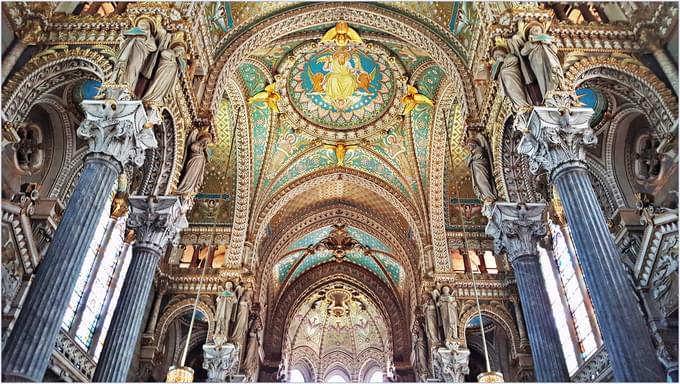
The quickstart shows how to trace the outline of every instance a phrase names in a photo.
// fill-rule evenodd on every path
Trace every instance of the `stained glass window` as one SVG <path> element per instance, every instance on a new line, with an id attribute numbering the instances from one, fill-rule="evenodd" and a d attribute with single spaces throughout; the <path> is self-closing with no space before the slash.
<path id="1" fill-rule="evenodd" d="M 62 321 L 62 327 L 67 330 L 71 328 L 74 319 L 80 302 L 83 298 L 83 294 L 93 268 L 97 254 L 102 243 L 107 226 L 109 222 L 109 212 L 107 208 L 102 212 L 99 220 L 97 224 L 94 236 L 79 275 L 74 291 L 71 296 L 67 311 Z M 112 193 L 107 201 L 106 206 L 110 206 L 113 197 Z"/>
<path id="2" fill-rule="evenodd" d="M 89 294 L 81 321 L 76 332 L 76 339 L 85 346 L 89 347 L 98 324 L 101 313 L 108 296 L 113 276 L 117 265 L 120 259 L 119 255 L 123 244 L 126 225 L 126 218 L 122 217 L 117 220 L 113 229 L 109 240 L 105 250 L 91 290 Z"/>
<path id="3" fill-rule="evenodd" d="M 586 299 L 588 294 L 586 289 L 580 279 L 580 270 L 577 261 L 568 244 L 569 238 L 565 238 L 565 234 L 558 224 L 549 222 L 553 243 L 553 255 L 552 260 L 544 249 L 539 248 L 541 265 L 555 320 L 559 331 L 568 370 L 572 373 L 578 368 L 578 364 L 589 358 L 598 349 L 598 344 L 593 327 L 592 312 L 588 311 Z M 575 341 L 570 332 L 571 328 L 575 333 Z"/>

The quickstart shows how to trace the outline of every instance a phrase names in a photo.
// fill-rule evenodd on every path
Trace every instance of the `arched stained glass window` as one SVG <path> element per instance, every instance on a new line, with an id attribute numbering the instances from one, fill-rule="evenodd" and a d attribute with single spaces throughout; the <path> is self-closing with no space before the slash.
<path id="1" fill-rule="evenodd" d="M 549 221 L 549 227 L 552 237 L 553 249 L 552 258 L 545 249 L 539 247 L 540 261 L 546 287 L 550 300 L 553 314 L 558 330 L 569 372 L 572 373 L 597 350 L 599 344 L 594 327 L 595 321 L 593 311 L 588 308 L 590 302 L 587 290 L 583 282 L 577 260 L 569 244 L 570 239 L 565 237 L 565 231 L 556 223 Z"/>
<path id="2" fill-rule="evenodd" d="M 95 263 L 96 258 L 103 240 L 109 220 L 109 212 L 106 208 L 102 213 L 97 224 L 94 236 L 79 275 L 74 291 L 71 296 L 67 311 L 62 321 L 62 328 L 68 331 L 72 325 L 77 311 L 80 304 Z M 107 208 L 111 204 L 113 197 L 112 193 L 106 203 Z"/>

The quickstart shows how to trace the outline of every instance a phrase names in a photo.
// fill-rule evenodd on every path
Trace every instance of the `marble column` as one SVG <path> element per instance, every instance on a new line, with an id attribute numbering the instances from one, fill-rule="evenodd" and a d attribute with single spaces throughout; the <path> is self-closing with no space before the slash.
<path id="1" fill-rule="evenodd" d="M 141 102 L 110 98 L 105 100 L 89 100 L 82 103 L 86 116 L 77 131 L 77 135 L 88 142 L 90 154 L 85 157 L 83 169 L 54 236 L 53 240 L 36 272 L 34 279 L 13 330 L 4 346 L 2 378 L 6 381 L 41 381 L 46 370 L 61 323 L 95 232 L 96 226 L 112 192 L 115 180 L 125 164 L 132 163 L 140 167 L 143 163 L 145 149 L 155 147 L 156 141 L 151 130 L 143 128 L 146 116 Z"/>
<path id="2" fill-rule="evenodd" d="M 615 381 L 665 381 L 662 368 L 656 359 L 652 341 L 636 302 L 632 288 L 628 283 L 620 260 L 621 256 L 610 232 L 590 180 L 585 161 L 585 147 L 596 144 L 597 140 L 589 124 L 593 109 L 572 107 L 570 98 L 564 97 L 560 100 L 555 99 L 544 107 L 534 107 L 528 120 L 520 121 L 527 126 L 522 128 L 524 135 L 518 146 L 518 152 L 528 155 L 530 170 L 534 173 L 548 171 L 551 182 L 555 184 L 566 213 L 566 218 L 573 235 L 574 243 L 594 305 L 600 328 L 613 368 Z"/>
<path id="3" fill-rule="evenodd" d="M 545 208 L 545 204 L 499 203 L 495 204 L 487 229 L 487 234 L 494 236 L 498 254 L 504 250 L 513 268 L 527 329 L 537 382 L 569 382 L 569 376 L 554 318 L 552 312 L 541 269 L 536 244 L 548 231 L 542 216 Z"/>
<path id="4" fill-rule="evenodd" d="M 168 242 L 173 239 L 178 231 L 188 226 L 186 218 L 182 212 L 178 197 L 133 196 L 129 198 L 130 213 L 128 219 L 128 226 L 136 231 L 137 241 L 133 246 L 133 256 L 123 284 L 118 305 L 115 310 L 93 378 L 93 382 L 125 382 L 141 330 L 146 302 L 151 289 L 155 271 Z"/>

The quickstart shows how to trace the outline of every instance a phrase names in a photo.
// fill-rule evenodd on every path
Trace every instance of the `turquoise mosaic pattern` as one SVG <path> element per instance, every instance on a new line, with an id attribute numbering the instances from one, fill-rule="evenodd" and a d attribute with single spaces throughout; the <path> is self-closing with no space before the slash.
<path id="1" fill-rule="evenodd" d="M 314 267 L 335 259 L 334 258 L 333 252 L 325 250 L 308 256 L 301 262 L 292 274 L 290 280 L 292 281 L 299 277 L 303 273 L 308 270 Z"/>
<path id="2" fill-rule="evenodd" d="M 430 106 L 422 104 L 418 106 L 411 112 L 415 151 L 419 170 L 420 170 L 421 180 L 424 190 L 427 190 L 429 150 L 429 142 L 430 124 L 432 112 L 432 108 Z"/>
<path id="3" fill-rule="evenodd" d="M 321 240 L 327 237 L 330 233 L 332 229 L 330 225 L 316 230 L 312 232 L 305 235 L 305 236 L 294 242 L 286 250 L 291 251 L 295 249 L 305 248 L 311 245 L 317 244 Z"/>
<path id="4" fill-rule="evenodd" d="M 275 267 L 277 279 L 279 283 L 283 282 L 298 259 L 303 255 L 305 251 L 299 251 L 291 254 L 283 258 Z"/>
<path id="5" fill-rule="evenodd" d="M 352 227 L 347 227 L 347 231 L 349 235 L 358 241 L 363 245 L 375 250 L 379 250 L 384 252 L 391 253 L 391 249 L 384 244 L 379 240 L 373 236 L 359 229 Z"/>
<path id="6" fill-rule="evenodd" d="M 284 175 L 276 181 L 271 191 L 272 194 L 293 180 L 317 170 L 333 166 L 335 166 L 337 162 L 334 150 L 328 149 L 320 146 L 312 150 L 289 167 Z"/>
<path id="7" fill-rule="evenodd" d="M 273 146 L 270 150 L 267 161 L 266 170 L 263 175 L 262 182 L 262 189 L 266 190 L 279 172 L 283 170 L 288 173 L 287 167 L 293 158 L 308 147 L 311 143 L 313 138 L 302 133 L 296 132 L 287 124 L 281 124 L 280 129 L 276 132 L 274 137 L 272 137 Z"/>
<path id="8" fill-rule="evenodd" d="M 359 252 L 350 252 L 345 254 L 345 260 L 365 268 L 373 273 L 377 276 L 382 280 L 388 283 L 387 277 L 372 257 Z"/>
<path id="9" fill-rule="evenodd" d="M 357 169 L 380 178 L 392 186 L 397 188 L 406 196 L 411 196 L 411 194 L 402 181 L 385 162 L 372 154 L 368 153 L 363 149 L 357 148 L 358 149 L 347 151 L 345 158 L 345 166 L 352 168 Z"/>

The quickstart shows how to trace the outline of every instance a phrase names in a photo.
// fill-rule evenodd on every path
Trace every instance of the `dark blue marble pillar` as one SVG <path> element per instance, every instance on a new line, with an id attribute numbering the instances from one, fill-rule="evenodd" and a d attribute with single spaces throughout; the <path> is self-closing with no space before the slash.
<path id="1" fill-rule="evenodd" d="M 114 183 L 121 169 L 120 163 L 111 157 L 95 153 L 87 156 L 81 175 L 64 212 L 63 217 L 43 260 L 36 270 L 35 276 L 14 327 L 4 346 L 2 360 L 2 376 L 4 381 L 41 381 L 48 364 L 61 323 L 95 232 L 97 223 L 102 213 L 107 207 L 107 200 L 112 192 Z"/>
<path id="2" fill-rule="evenodd" d="M 656 356 L 648 328 L 640 312 L 630 285 L 627 280 L 621 262 L 621 257 L 607 226 L 605 219 L 586 170 L 582 168 L 574 168 L 555 175 L 554 180 L 564 207 L 568 224 L 571 230 L 576 250 L 593 303 L 600 328 L 614 371 L 614 380 L 620 382 L 665 381 L 663 370 Z"/>
<path id="3" fill-rule="evenodd" d="M 128 219 L 128 226 L 136 231 L 137 240 L 133 247 L 133 257 L 122 288 L 118 304 L 115 310 L 93 378 L 94 382 L 125 382 L 128 374 L 137 341 L 140 336 L 144 311 L 151 289 L 156 268 L 168 242 L 176 236 L 179 230 L 188 226 L 178 197 L 153 197 L 133 196 L 129 198 L 130 213 Z"/>
<path id="4" fill-rule="evenodd" d="M 112 319 L 102 352 L 99 359 L 93 378 L 93 382 L 125 382 L 140 333 L 147 299 L 151 290 L 154 274 L 161 256 L 160 250 L 150 247 L 134 245 L 132 259 L 120 294 L 120 298 Z"/>
<path id="5" fill-rule="evenodd" d="M 15 325 L 4 346 L 2 360 L 2 376 L 5 381 L 41 381 L 48 365 L 60 326 L 102 213 L 113 190 L 114 183 L 123 166 L 130 163 L 140 166 L 144 163 L 145 149 L 157 146 L 152 130 L 143 128 L 147 118 L 141 101 L 130 101 L 130 97 L 123 90 L 112 93 L 107 91 L 106 100 L 86 100 L 82 104 L 86 117 L 77 130 L 77 135 L 88 142 L 90 154 L 86 156 L 82 172 L 49 248 L 39 266 Z"/>
<path id="6" fill-rule="evenodd" d="M 632 288 L 626 280 L 619 252 L 610 233 L 588 175 L 585 152 L 585 147 L 593 145 L 598 141 L 589 123 L 594 110 L 587 108 L 573 107 L 574 101 L 571 93 L 557 92 L 556 96 L 546 99 L 546 107 L 534 107 L 529 116 L 518 114 L 516 121 L 524 132 L 517 151 L 528 155 L 530 170 L 535 173 L 545 171 L 549 172 L 551 182 L 555 184 L 564 208 L 587 286 L 590 292 L 602 335 L 612 363 L 615 381 L 665 381 L 662 365 L 657 361 L 650 333 L 636 302 Z"/>
<path id="7" fill-rule="evenodd" d="M 496 252 L 505 251 L 513 268 L 529 340 L 536 378 L 540 382 L 569 382 L 569 376 L 559 336 L 552 312 L 538 256 L 537 244 L 547 231 L 543 216 L 545 204 L 499 203 L 495 204 L 486 232 L 495 238 Z"/>

